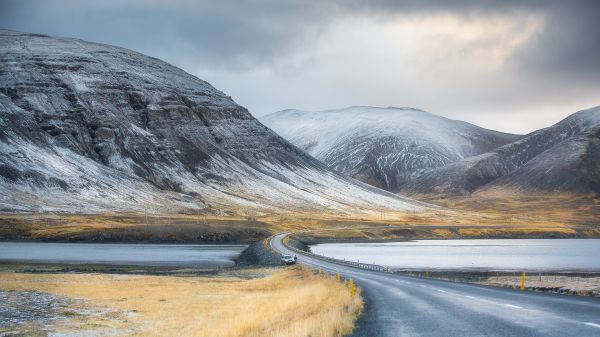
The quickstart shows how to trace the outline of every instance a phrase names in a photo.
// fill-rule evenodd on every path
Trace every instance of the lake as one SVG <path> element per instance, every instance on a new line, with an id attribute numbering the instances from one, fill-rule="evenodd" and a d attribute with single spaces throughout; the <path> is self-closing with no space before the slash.
<path id="1" fill-rule="evenodd" d="M 396 269 L 415 270 L 437 269 L 442 270 L 499 270 L 572 271 L 600 271 L 600 239 L 477 239 L 475 240 L 421 240 L 405 242 L 373 243 L 344 243 L 322 244 L 311 246 L 312 252 L 320 255 L 353 261 L 378 264 Z"/>
<path id="2" fill-rule="evenodd" d="M 239 255 L 248 245 L 216 245 L 176 244 L 121 244 L 75 243 L 49 243 L 27 242 L 0 242 L 0 261 L 9 262 L 60 263 L 75 264 L 101 264 L 124 265 L 167 266 L 208 267 L 224 267 L 234 265 L 233 259 Z"/>

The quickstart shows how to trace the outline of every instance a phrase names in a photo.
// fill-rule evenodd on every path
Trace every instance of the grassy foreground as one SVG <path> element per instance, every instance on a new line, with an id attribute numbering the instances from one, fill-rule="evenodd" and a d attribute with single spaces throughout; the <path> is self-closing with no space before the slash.
<path id="1" fill-rule="evenodd" d="M 330 276 L 322 275 L 301 267 L 282 269 L 266 269 L 237 271 L 232 275 L 223 275 L 216 277 L 191 277 L 91 274 L 42 274 L 0 273 L 0 291 L 48 293 L 68 301 L 68 307 L 60 309 L 60 319 L 51 321 L 50 327 L 36 326 L 35 322 L 24 325 L 0 328 L 0 333 L 8 331 L 20 331 L 27 335 L 45 335 L 45 329 L 69 335 L 167 336 L 314 336 L 342 336 L 351 332 L 356 318 L 364 307 L 360 295 L 352 298 L 347 286 Z"/>

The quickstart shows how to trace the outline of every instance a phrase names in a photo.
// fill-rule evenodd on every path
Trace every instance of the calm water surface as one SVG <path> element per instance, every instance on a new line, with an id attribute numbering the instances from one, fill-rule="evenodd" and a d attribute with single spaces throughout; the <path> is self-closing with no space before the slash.
<path id="1" fill-rule="evenodd" d="M 244 245 L 188 245 L 166 244 L 121 244 L 71 243 L 0 242 L 0 261 L 52 263 L 93 264 L 134 265 L 163 266 L 185 266 L 206 267 L 229 266 L 234 264 L 233 260 L 248 246 Z"/>
<path id="2" fill-rule="evenodd" d="M 368 263 L 374 263 L 399 269 L 443 269 L 450 270 L 473 269 L 498 270 L 513 270 L 600 271 L 600 239 L 487 239 L 483 240 L 421 240 L 406 242 L 378 243 L 356 243 L 322 244 L 311 246 L 311 250 L 317 254 L 343 259 Z"/>

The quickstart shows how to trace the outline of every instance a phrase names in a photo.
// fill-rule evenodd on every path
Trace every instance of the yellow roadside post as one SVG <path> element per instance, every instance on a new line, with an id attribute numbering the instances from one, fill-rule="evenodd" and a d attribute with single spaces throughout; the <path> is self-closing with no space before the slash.
<path id="1" fill-rule="evenodd" d="M 352 278 L 350 278 L 349 284 L 349 288 L 351 293 L 351 297 L 354 298 L 356 293 L 356 287 L 354 282 Z"/>
<path id="2" fill-rule="evenodd" d="M 337 281 L 340 282 L 341 282 L 341 276 L 339 272 L 338 272 L 336 276 Z"/>
<path id="3" fill-rule="evenodd" d="M 425 274 L 425 278 L 429 278 L 429 271 L 426 271 Z"/>
<path id="4" fill-rule="evenodd" d="M 525 288 L 525 284 L 526 280 L 525 272 L 522 272 L 521 280 L 521 284 L 520 289 L 522 292 Z"/>

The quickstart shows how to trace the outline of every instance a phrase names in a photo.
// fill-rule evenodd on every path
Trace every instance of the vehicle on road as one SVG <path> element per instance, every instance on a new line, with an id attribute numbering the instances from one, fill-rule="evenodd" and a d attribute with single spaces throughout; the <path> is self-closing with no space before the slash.
<path id="1" fill-rule="evenodd" d="M 600 301 L 596 298 L 491 287 L 474 284 L 458 283 L 428 278 L 417 278 L 398 274 L 362 269 L 336 261 L 298 252 L 298 262 L 317 270 L 325 270 L 332 273 L 339 273 L 361 287 L 370 308 L 364 315 L 364 324 L 357 326 L 353 336 L 362 337 L 396 337 L 406 331 L 412 336 L 437 336 L 441 337 L 456 336 L 492 336 L 496 337 L 511 336 L 542 336 L 546 337 L 583 336 L 596 337 L 600 336 Z M 284 244 L 285 233 L 273 237 L 270 242 L 271 247 L 280 254 L 293 256 L 295 252 Z"/>
<path id="2" fill-rule="evenodd" d="M 284 265 L 291 265 L 296 264 L 296 260 L 290 255 L 284 254 L 281 257 L 281 264 Z"/>

